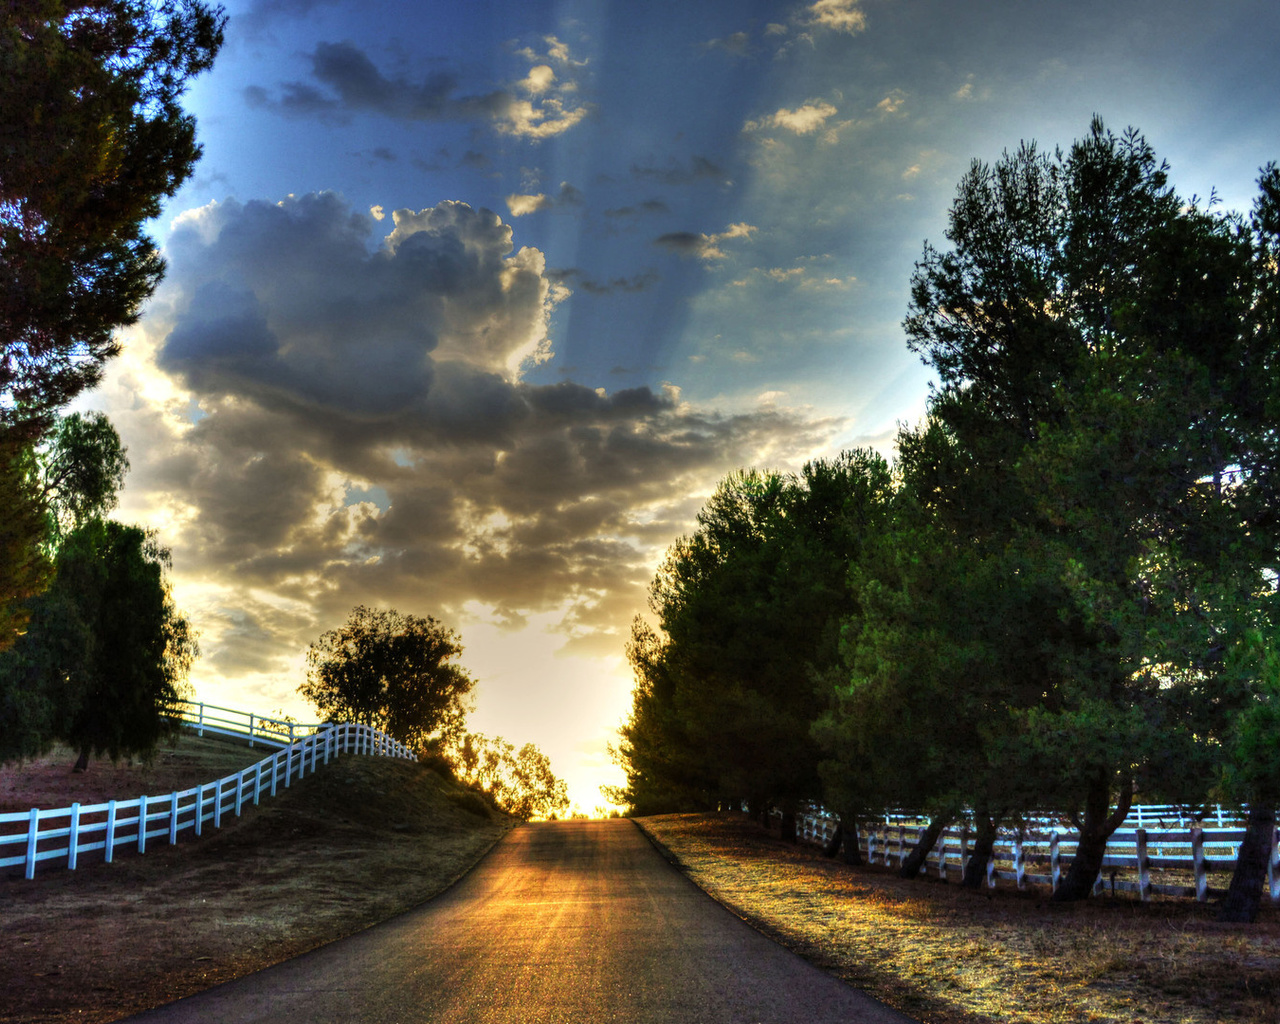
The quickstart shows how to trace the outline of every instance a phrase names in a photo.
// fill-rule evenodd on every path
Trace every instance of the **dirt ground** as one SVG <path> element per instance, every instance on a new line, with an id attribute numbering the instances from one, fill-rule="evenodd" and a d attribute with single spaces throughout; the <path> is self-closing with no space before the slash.
<path id="1" fill-rule="evenodd" d="M 29 882 L 16 869 L 0 880 L 0 917 L 5 955 L 0 956 L 0 1022 L 109 1022 L 269 965 L 402 912 L 440 892 L 468 870 L 514 823 L 477 803 L 475 796 L 418 764 L 375 757 L 348 757 L 292 785 L 287 793 L 198 840 L 151 847 L 145 855 L 118 854 L 113 864 L 92 863 L 74 872 L 46 866 Z M 158 756 L 149 766 L 93 765 L 87 774 L 72 777 L 67 760 L 58 758 L 0 770 L 0 808 L 10 810 L 162 793 L 215 779 L 259 759 L 264 753 L 222 742 L 190 738 Z"/>
<path id="2" fill-rule="evenodd" d="M 640 824 L 697 883 L 738 915 L 823 968 L 927 1024 L 1074 1024 L 1085 1021 L 1112 1024 L 1215 1024 L 1226 1021 L 1268 1024 L 1280 1022 L 1280 914 L 1269 906 L 1255 925 L 1220 925 L 1213 919 L 1214 907 L 1172 898 L 1147 902 L 1106 896 L 1074 905 L 1050 904 L 1047 890 L 966 890 L 935 878 L 905 881 L 886 868 L 855 867 L 823 858 L 817 847 L 790 845 L 742 815 L 677 815 L 640 819 Z"/>

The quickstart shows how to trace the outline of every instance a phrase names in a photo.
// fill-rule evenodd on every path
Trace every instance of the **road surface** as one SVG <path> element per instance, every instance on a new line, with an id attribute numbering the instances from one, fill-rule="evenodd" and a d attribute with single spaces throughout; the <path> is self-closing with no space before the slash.
<path id="1" fill-rule="evenodd" d="M 515 829 L 460 883 L 432 901 L 393 920 L 284 963 L 140 1015 L 134 1021 L 300 1024 L 585 1024 L 892 1024 L 911 1021 L 811 966 L 749 927 L 699 890 L 657 852 L 632 822 L 619 820 L 541 823 Z"/>

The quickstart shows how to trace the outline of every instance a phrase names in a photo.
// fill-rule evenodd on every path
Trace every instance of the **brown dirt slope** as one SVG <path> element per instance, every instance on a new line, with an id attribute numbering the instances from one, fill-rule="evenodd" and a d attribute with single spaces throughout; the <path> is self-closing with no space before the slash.
<path id="1" fill-rule="evenodd" d="M 260 968 L 385 919 L 432 897 L 466 872 L 513 823 L 486 808 L 469 792 L 420 764 L 373 757 L 345 757 L 215 833 L 171 847 L 166 845 L 72 871 L 43 869 L 32 882 L 12 875 L 0 881 L 0 911 L 5 949 L 0 959 L 0 1022 L 110 1021 Z M 215 779 L 224 771 L 182 782 L 175 771 L 153 793 Z M 118 797 L 149 791 L 132 785 Z"/>

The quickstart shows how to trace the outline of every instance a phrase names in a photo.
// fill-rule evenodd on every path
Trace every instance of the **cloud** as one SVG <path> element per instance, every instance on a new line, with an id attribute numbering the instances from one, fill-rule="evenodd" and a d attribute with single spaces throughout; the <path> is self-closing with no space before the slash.
<path id="1" fill-rule="evenodd" d="M 577 287 L 590 294 L 597 295 L 606 295 L 618 292 L 631 293 L 639 293 L 647 290 L 661 279 L 657 272 L 650 270 L 627 277 L 616 277 L 604 282 L 584 276 L 577 267 L 548 273 L 562 281 L 574 281 Z"/>
<path id="2" fill-rule="evenodd" d="M 726 173 L 721 167 L 705 157 L 694 155 L 687 165 L 673 161 L 665 168 L 650 167 L 633 164 L 631 168 L 632 176 L 640 180 L 655 181 L 665 185 L 679 186 L 706 181 L 712 181 L 726 186 L 733 183 Z"/>
<path id="3" fill-rule="evenodd" d="M 866 17 L 860 6 L 860 0 L 818 0 L 806 9 L 806 20 L 808 24 L 832 31 L 850 34 L 856 34 L 866 29 Z"/>
<path id="4" fill-rule="evenodd" d="M 250 106 L 271 109 L 286 115 L 346 121 L 355 113 L 376 113 L 399 121 L 482 121 L 501 134 L 536 140 L 564 134 L 589 115 L 591 107 L 576 100 L 576 82 L 559 79 L 548 64 L 534 64 L 522 79 L 486 92 L 465 94 L 455 72 L 437 71 L 419 80 L 385 75 L 362 49 L 350 42 L 320 42 L 311 54 L 311 80 L 282 83 L 278 98 L 259 85 L 249 85 L 243 93 Z"/>
<path id="5" fill-rule="evenodd" d="M 750 35 L 746 32 L 740 31 L 731 34 L 722 39 L 718 38 L 709 40 L 704 46 L 708 50 L 719 50 L 730 54 L 736 57 L 749 57 L 753 52 L 750 41 Z"/>
<path id="6" fill-rule="evenodd" d="M 553 197 L 543 193 L 529 194 L 512 194 L 507 196 L 505 201 L 512 217 L 519 217 L 533 213 L 565 206 L 581 206 L 585 201 L 585 194 L 567 181 L 562 183 L 559 193 Z"/>
<path id="7" fill-rule="evenodd" d="M 775 113 L 759 120 L 748 121 L 744 124 L 743 131 L 751 133 L 774 128 L 781 128 L 799 135 L 807 135 L 821 130 L 825 125 L 826 121 L 838 112 L 836 107 L 828 102 L 817 100 L 810 100 L 794 110 L 782 108 Z"/>
<path id="8" fill-rule="evenodd" d="M 214 203 L 178 217 L 166 248 L 169 273 L 99 395 L 129 446 L 132 465 L 124 512 L 156 525 L 173 551 L 179 601 L 194 617 L 213 668 L 249 679 L 297 671 L 297 652 L 360 602 L 453 620 L 477 606 L 510 623 L 547 614 L 580 643 L 585 630 L 618 650 L 662 549 L 684 529 L 700 495 L 732 467 L 813 451 L 837 426 L 764 407 L 733 415 L 689 407 L 673 387 L 608 391 L 567 380 L 550 386 L 526 383 L 522 368 L 550 356 L 547 327 L 568 275 L 548 272 L 541 251 L 515 245 L 512 228 L 494 213 L 457 202 L 394 212 L 380 223 L 331 192 L 266 201 Z M 649 273 L 601 284 L 620 291 L 648 287 Z M 755 229 L 735 224 L 710 240 L 747 239 Z"/>
<path id="9" fill-rule="evenodd" d="M 544 194 L 540 193 L 532 195 L 511 194 L 506 197 L 506 203 L 513 218 L 527 215 L 542 210 L 549 209 L 554 205 L 552 200 Z"/>
<path id="10" fill-rule="evenodd" d="M 757 229 L 753 226 L 745 223 L 732 224 L 722 232 L 709 235 L 700 233 L 686 232 L 674 232 L 664 234 L 655 239 L 656 244 L 686 258 L 695 257 L 709 261 L 726 259 L 727 254 L 719 244 L 725 241 L 749 238 Z"/>

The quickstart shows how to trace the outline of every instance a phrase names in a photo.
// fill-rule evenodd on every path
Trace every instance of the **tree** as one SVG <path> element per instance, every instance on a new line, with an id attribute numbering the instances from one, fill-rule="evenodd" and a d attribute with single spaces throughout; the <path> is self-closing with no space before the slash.
<path id="1" fill-rule="evenodd" d="M 1140 786 L 1204 792 L 1233 710 L 1246 699 L 1250 685 L 1222 655 L 1242 640 L 1237 625 L 1276 569 L 1275 412 L 1276 331 L 1260 326 L 1255 236 L 1237 216 L 1216 214 L 1176 195 L 1145 139 L 1132 130 L 1117 138 L 1095 119 L 1088 137 L 1049 158 L 1029 144 L 992 167 L 977 162 L 961 183 L 951 214 L 947 254 L 927 247 L 912 282 L 912 305 L 905 323 L 910 345 L 940 374 L 930 413 L 951 433 L 964 459 L 938 478 L 937 516 L 986 559 L 1010 558 L 1039 583 L 1028 617 L 1058 625 L 1034 644 L 1041 696 L 1034 705 L 1009 704 L 1020 727 L 1022 764 L 1047 767 L 1037 778 L 1044 798 L 1070 810 L 1079 830 L 1079 850 L 1055 900 L 1084 898 L 1092 888 L 1106 844 Z"/>
<path id="2" fill-rule="evenodd" d="M 91 756 L 148 756 L 176 727 L 176 702 L 185 696 L 184 681 L 199 651 L 192 628 L 173 604 L 165 576 L 170 556 L 146 530 L 93 518 L 68 534 L 57 551 L 55 580 L 47 591 L 31 601 L 29 629 L 14 647 L 0 657 L 0 694 L 3 698 L 4 737 L 0 758 L 25 757 L 39 753 L 58 737 L 78 751 L 77 770 L 84 770 Z"/>
<path id="3" fill-rule="evenodd" d="M 78 750 L 82 770 L 92 755 L 146 756 L 172 727 L 172 713 L 198 649 L 189 622 L 174 608 L 166 575 L 170 557 L 147 530 L 101 519 L 114 506 L 127 464 L 119 437 L 105 416 L 74 414 L 56 422 L 47 443 L 23 452 L 22 485 L 31 496 L 32 512 L 53 521 L 41 556 L 52 560 L 53 582 L 42 594 L 27 593 L 19 607 L 27 622 L 25 633 L 0 658 L 0 759 L 37 755 L 60 737 Z"/>
<path id="4" fill-rule="evenodd" d="M 11 647 L 23 633 L 29 618 L 28 601 L 44 589 L 52 576 L 52 565 L 40 543 L 47 526 L 47 509 L 41 498 L 35 478 L 35 459 L 32 445 L 6 436 L 0 430 L 0 655 Z"/>
<path id="5" fill-rule="evenodd" d="M 357 605 L 342 628 L 326 632 L 307 649 L 308 680 L 298 689 L 328 721 L 351 721 L 377 728 L 420 752 L 461 735 L 469 705 L 467 699 L 475 682 L 461 666 L 449 663 L 463 653 L 460 636 L 431 617 L 424 618 Z"/>
<path id="6" fill-rule="evenodd" d="M 21 602 L 47 585 L 46 522 L 26 475 L 30 448 L 48 430 L 54 413 L 100 379 L 104 362 L 119 350 L 113 331 L 136 321 L 140 307 L 159 281 L 164 265 L 142 227 L 188 178 L 199 155 L 193 119 L 178 104 L 190 78 L 210 67 L 223 39 L 224 13 L 195 0 L 10 0 L 0 21 L 0 211 L 0 508 L 0 652 L 15 642 L 24 617 Z"/>
<path id="7" fill-rule="evenodd" d="M 566 784 L 554 775 L 548 758 L 531 742 L 516 750 L 514 745 L 500 737 L 491 739 L 479 734 L 466 733 L 452 745 L 449 755 L 456 777 L 466 784 L 480 789 L 503 811 L 522 820 L 556 818 L 569 808 Z"/>
<path id="8" fill-rule="evenodd" d="M 824 701 L 811 677 L 836 659 L 839 621 L 849 608 L 847 565 L 876 521 L 889 484 L 887 466 L 872 452 L 852 452 L 832 461 L 811 462 L 797 478 L 744 470 L 724 480 L 697 516 L 698 530 L 672 546 L 651 587 L 651 606 L 659 621 L 660 633 L 638 622 L 628 651 L 638 676 L 632 718 L 623 728 L 619 751 L 629 778 L 623 796 L 635 807 L 651 807 L 668 799 L 680 807 L 746 800 L 757 810 L 774 801 L 784 812 L 784 832 L 800 802 L 820 798 L 819 752 L 809 730 Z"/>
<path id="9" fill-rule="evenodd" d="M 198 157 L 194 119 L 178 103 L 190 79 L 210 67 L 222 42 L 225 14 L 196 0 L 11 0 L 0 28 L 0 125 L 4 125 L 4 157 L 0 180 L 0 333 L 5 345 L 0 364 L 0 426 L 30 441 L 46 427 L 48 416 L 100 378 L 104 361 L 119 350 L 112 331 L 136 321 L 140 305 L 158 284 L 164 265 L 142 227 L 189 176 Z"/>
<path id="10" fill-rule="evenodd" d="M 119 436 L 106 416 L 98 411 L 85 414 L 75 413 L 57 419 L 40 458 L 39 488 L 41 497 L 50 510 L 52 525 L 51 535 L 54 540 L 92 518 L 103 518 L 116 506 L 129 464 Z"/>

